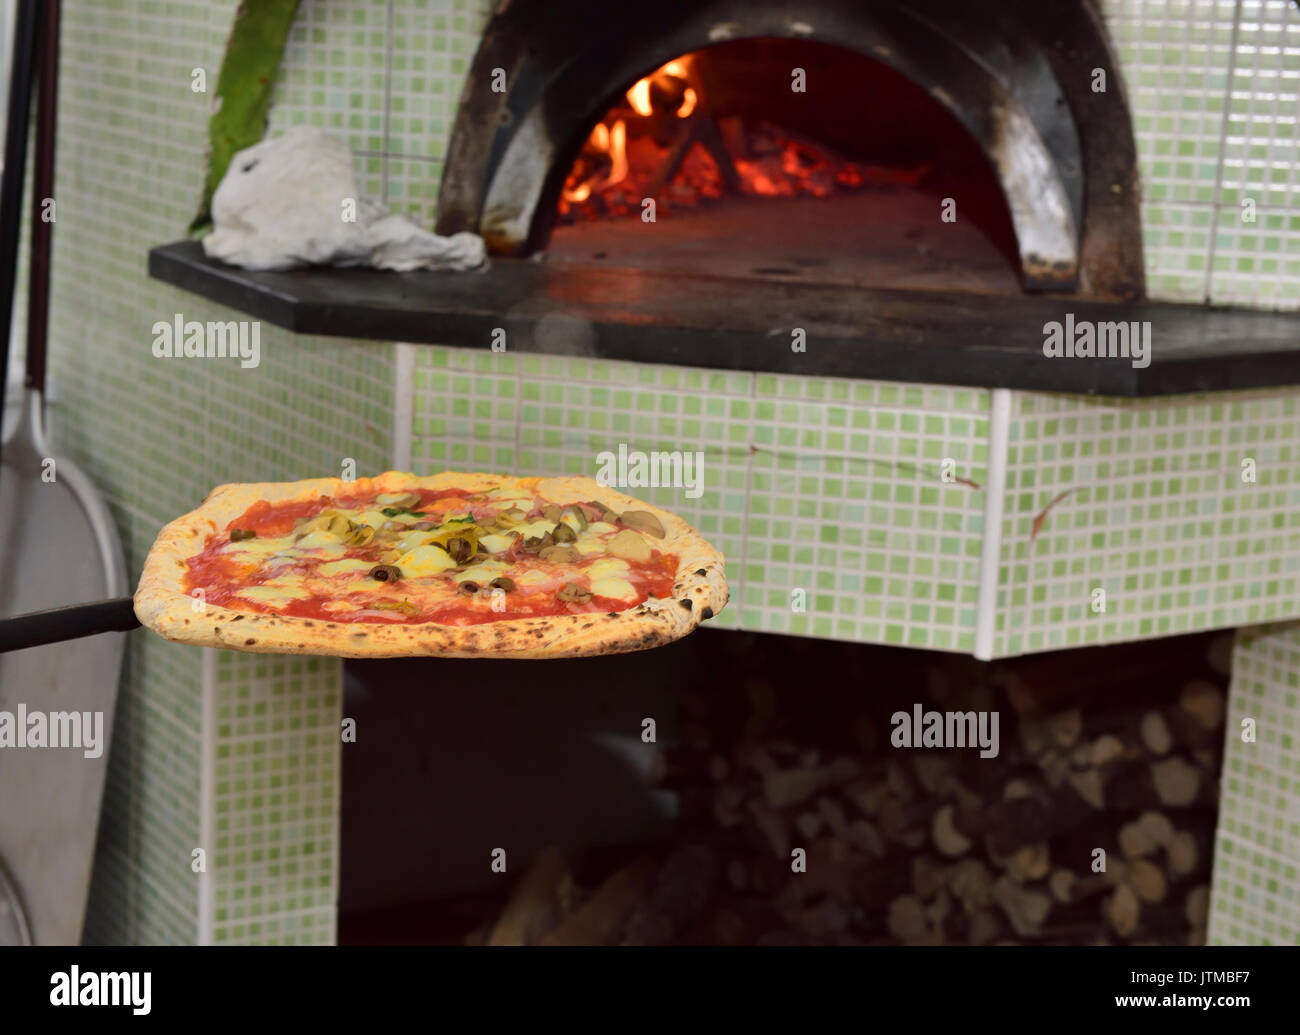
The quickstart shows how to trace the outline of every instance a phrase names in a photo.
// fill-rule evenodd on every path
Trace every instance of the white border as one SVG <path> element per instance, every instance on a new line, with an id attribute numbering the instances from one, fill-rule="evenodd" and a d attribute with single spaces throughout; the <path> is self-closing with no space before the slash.
<path id="1" fill-rule="evenodd" d="M 198 919 L 197 944 L 202 945 L 213 945 L 214 914 L 213 909 L 213 874 L 211 868 L 215 844 L 215 752 L 217 733 L 216 697 L 217 693 L 216 648 L 206 648 L 202 651 L 201 674 L 201 689 L 202 711 L 201 720 L 199 792 L 199 848 L 203 849 L 204 869 L 198 875 Z"/>
<path id="2" fill-rule="evenodd" d="M 979 568 L 976 624 L 973 656 L 980 661 L 993 661 L 997 611 L 997 599 L 1005 494 L 1007 477 L 1012 391 L 1008 389 L 993 389 L 991 393 L 988 447 L 987 480 L 985 496 L 983 538 Z"/>
<path id="3" fill-rule="evenodd" d="M 413 434 L 414 388 L 414 377 L 416 354 L 416 346 L 409 343 L 395 342 L 393 395 L 392 470 L 407 472 L 411 470 Z"/>

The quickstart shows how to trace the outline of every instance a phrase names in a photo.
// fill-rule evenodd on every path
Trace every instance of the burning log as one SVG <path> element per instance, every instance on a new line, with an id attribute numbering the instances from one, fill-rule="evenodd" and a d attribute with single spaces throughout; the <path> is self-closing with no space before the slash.
<path id="1" fill-rule="evenodd" d="M 676 137 L 667 154 L 650 180 L 646 189 L 647 196 L 656 197 L 678 173 L 689 151 L 697 144 L 701 145 L 716 165 L 725 193 L 739 194 L 741 190 L 740 178 L 735 164 L 725 144 L 717 122 L 708 114 L 698 113 L 680 123 L 676 131 Z"/>

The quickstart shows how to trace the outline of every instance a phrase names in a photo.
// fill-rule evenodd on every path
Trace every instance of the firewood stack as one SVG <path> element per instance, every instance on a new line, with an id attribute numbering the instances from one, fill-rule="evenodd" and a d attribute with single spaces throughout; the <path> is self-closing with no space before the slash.
<path id="1" fill-rule="evenodd" d="M 774 671 L 773 679 L 752 678 L 741 698 L 728 686 L 701 687 L 687 697 L 684 741 L 665 754 L 664 785 L 680 794 L 682 812 L 675 844 L 638 855 L 589 888 L 578 888 L 558 849 L 541 853 L 499 919 L 467 940 L 497 944 L 1204 944 L 1229 649 L 1223 637 L 1203 636 L 1090 651 L 1085 665 L 1064 654 L 984 665 L 959 657 L 886 651 L 853 669 L 826 662 L 822 671 L 859 671 L 858 685 L 820 691 L 806 678 L 779 682 L 780 660 L 766 667 L 747 654 L 748 671 Z M 890 716 L 918 701 L 935 710 L 998 710 L 1000 717 L 1000 753 L 981 759 L 978 749 L 897 749 L 890 744 Z M 835 645 L 847 652 L 875 649 Z"/>

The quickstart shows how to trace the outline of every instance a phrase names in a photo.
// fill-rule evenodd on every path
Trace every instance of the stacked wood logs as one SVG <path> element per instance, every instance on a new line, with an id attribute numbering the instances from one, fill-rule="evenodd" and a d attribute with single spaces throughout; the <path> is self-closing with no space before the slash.
<path id="1" fill-rule="evenodd" d="M 1222 636 L 1090 650 L 1087 666 L 1067 654 L 980 665 L 966 659 L 912 653 L 905 661 L 921 671 L 927 708 L 1000 712 L 1001 750 L 993 759 L 965 749 L 901 749 L 890 746 L 890 714 L 916 700 L 916 686 L 872 687 L 864 668 L 858 692 L 818 695 L 817 690 L 753 677 L 744 689 L 744 708 L 707 698 L 726 692 L 715 684 L 690 706 L 682 743 L 665 753 L 664 784 L 681 796 L 681 818 L 675 843 L 628 859 L 590 886 L 579 886 L 558 849 L 542 852 L 499 917 L 467 940 L 495 944 L 1204 944 L 1225 700 L 1226 654 Z"/>

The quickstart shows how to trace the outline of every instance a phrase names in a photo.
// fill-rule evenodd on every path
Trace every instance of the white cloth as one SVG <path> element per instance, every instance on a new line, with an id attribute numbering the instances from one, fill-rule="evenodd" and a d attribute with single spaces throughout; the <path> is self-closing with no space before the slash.
<path id="1" fill-rule="evenodd" d="M 401 271 L 420 269 L 472 270 L 487 262 L 483 238 L 469 232 L 442 237 L 426 231 L 375 202 L 359 197 L 350 148 L 316 128 L 301 126 L 235 154 L 210 204 L 214 228 L 202 241 L 206 255 L 249 270 L 279 270 L 308 265 L 362 266 Z"/>

